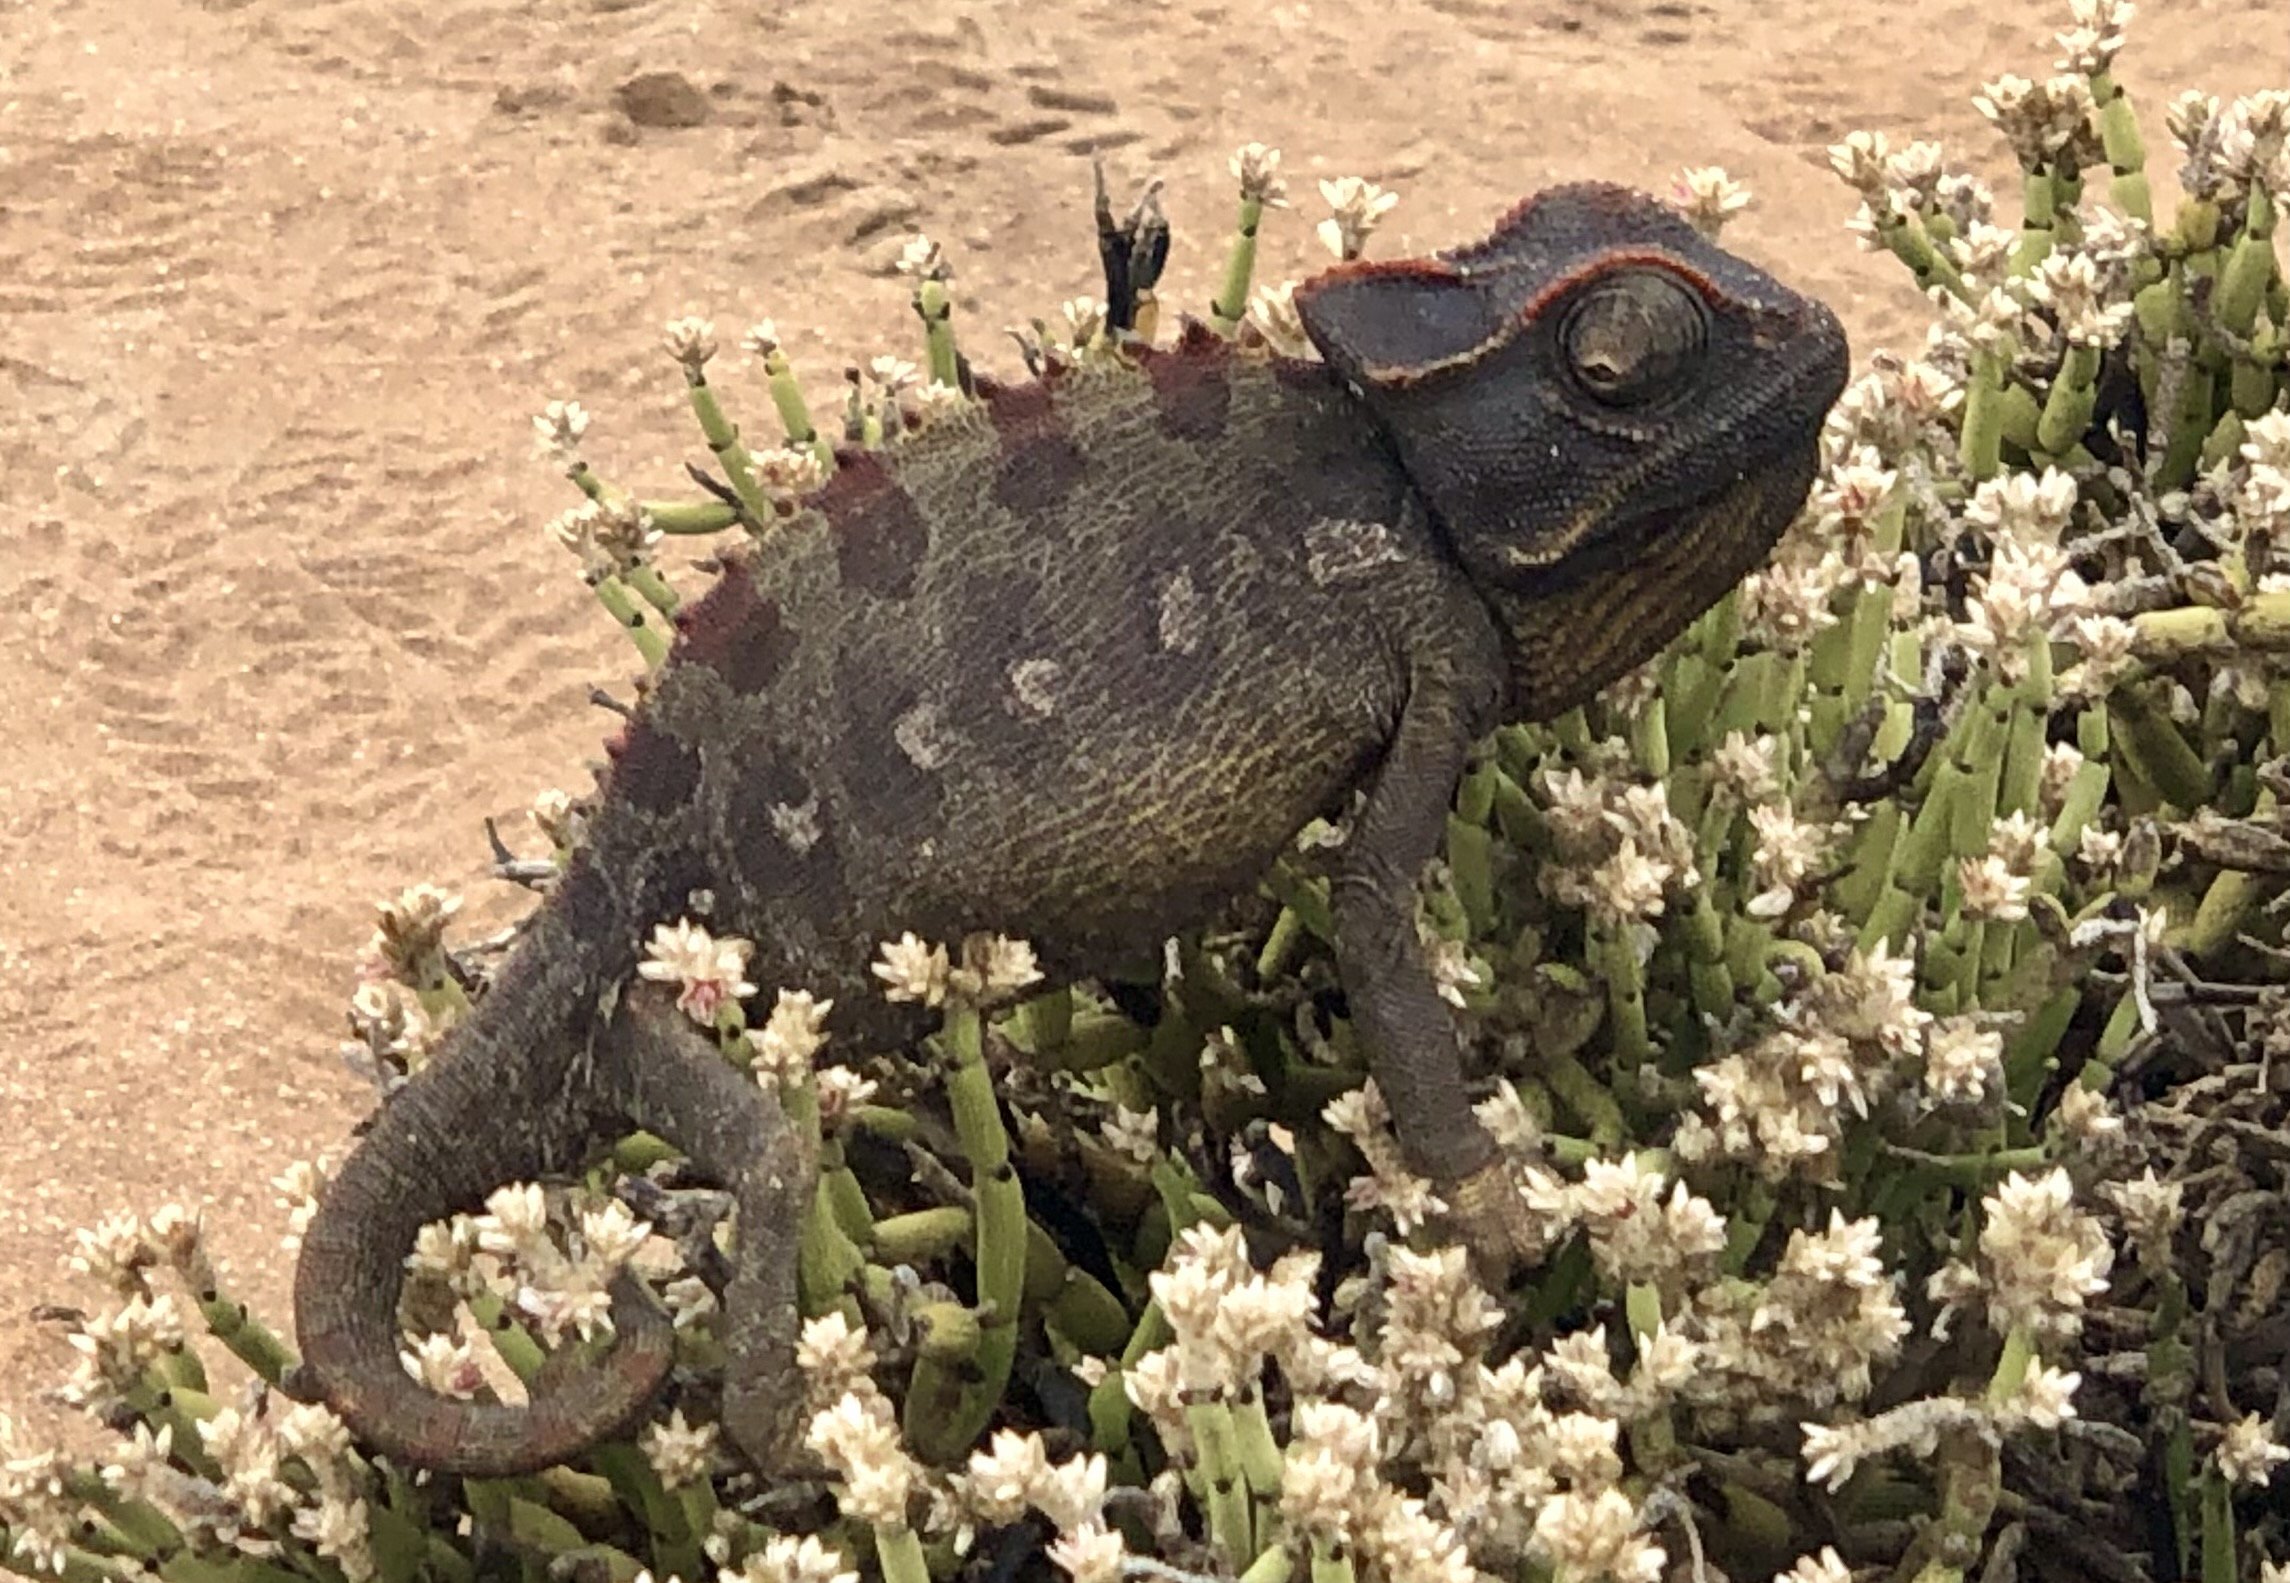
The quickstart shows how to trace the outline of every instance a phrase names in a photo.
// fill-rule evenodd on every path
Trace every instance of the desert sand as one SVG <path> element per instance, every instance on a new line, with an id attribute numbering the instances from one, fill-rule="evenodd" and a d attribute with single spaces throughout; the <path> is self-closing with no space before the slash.
<path id="1" fill-rule="evenodd" d="M 1334 0 L 1262 6 L 1047 0 L 856 0 L 828 7 L 680 0 L 16 0 L 0 8 L 0 1133 L 0 1409 L 26 1410 L 63 1361 L 31 1305 L 81 1291 L 58 1266 L 71 1230 L 114 1208 L 201 1205 L 236 1289 L 283 1318 L 288 1270 L 270 1178 L 292 1159 L 340 1147 L 370 1097 L 334 1053 L 374 899 L 420 879 L 462 891 L 479 926 L 514 916 L 519 895 L 485 876 L 484 816 L 532 846 L 523 810 L 543 787 L 579 785 L 607 722 L 585 699 L 637 666 L 543 525 L 574 496 L 531 451 L 529 417 L 551 398 L 579 398 L 595 417 L 590 452 L 616 479 L 663 494 L 700 450 L 658 332 L 671 316 L 710 314 L 727 333 L 772 316 L 818 400 L 833 400 L 845 362 L 919 346 L 894 254 L 919 229 L 951 251 L 965 344 L 988 370 L 1018 366 L 999 329 L 1099 287 L 1086 209 L 1093 152 L 1123 196 L 1162 176 L 1177 242 L 1164 298 L 1197 310 L 1215 283 L 1231 214 L 1230 150 L 1252 138 L 1283 148 L 1298 209 L 1269 226 L 1260 280 L 1317 268 L 1315 177 L 1361 174 L 1402 194 L 1374 248 L 1384 256 L 1468 239 L 1519 195 L 1555 179 L 1595 175 L 1664 188 L 1682 164 L 1722 163 L 1759 197 L 1729 240 L 1840 307 L 1860 353 L 1921 338 L 1922 306 L 1892 261 L 1856 253 L 1823 147 L 1857 126 L 1942 140 L 1994 179 L 2010 176 L 1968 97 L 1987 75 L 2045 71 L 2065 7 L 2042 0 Z M 2188 85 L 2232 93 L 2290 76 L 2285 0 L 2151 0 L 2123 72 L 2165 167 L 2160 104 Z M 759 433 L 771 424 L 751 363 L 728 354 L 718 376 Z"/>

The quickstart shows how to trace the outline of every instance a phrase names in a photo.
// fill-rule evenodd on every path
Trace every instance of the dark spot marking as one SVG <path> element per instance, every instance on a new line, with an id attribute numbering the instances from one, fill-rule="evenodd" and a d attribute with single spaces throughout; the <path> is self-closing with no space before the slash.
<path id="1" fill-rule="evenodd" d="M 775 807 L 801 807 L 814 801 L 810 786 L 789 755 L 778 746 L 750 744 L 743 749 L 729 801 L 732 825 L 728 833 L 733 860 L 751 888 L 766 893 L 800 867 L 816 859 L 830 844 L 824 809 L 817 812 L 820 834 L 814 842 L 799 851 L 786 840 L 770 811 Z"/>
<path id="2" fill-rule="evenodd" d="M 935 769 L 920 765 L 901 742 L 901 721 L 907 722 L 907 744 L 914 742 L 914 723 L 925 700 L 911 685 L 879 685 L 850 689 L 839 702 L 844 722 L 839 745 L 852 761 L 845 773 L 848 785 L 866 788 L 869 829 L 885 843 L 913 845 L 943 832 L 945 780 Z M 927 716 L 933 723 L 933 744 L 950 753 L 956 744 L 945 738 L 944 708 L 934 700 Z M 845 667 L 862 666 L 871 656 L 862 648 L 844 653 Z M 847 674 L 864 674 L 860 669 L 846 669 Z"/>
<path id="3" fill-rule="evenodd" d="M 572 937 L 600 941 L 614 938 L 622 931 L 613 890 L 589 854 L 583 853 L 573 858 L 551 900 Z"/>
<path id="4" fill-rule="evenodd" d="M 1087 464 L 1078 446 L 1063 428 L 1053 408 L 1051 392 L 1044 383 L 1032 382 L 1000 393 L 987 406 L 1002 453 L 991 494 L 996 503 L 1019 515 L 1032 515 L 1050 510 L 1082 481 Z"/>
<path id="5" fill-rule="evenodd" d="M 839 469 L 812 500 L 832 526 L 839 571 L 844 583 L 888 599 L 903 600 L 911 597 L 930 538 L 929 528 L 912 498 L 871 452 L 838 452 Z"/>
<path id="6" fill-rule="evenodd" d="M 626 734 L 626 745 L 615 764 L 611 787 L 614 796 L 637 809 L 656 816 L 670 814 L 688 803 L 698 784 L 701 765 L 697 750 L 647 723 L 632 723 Z"/>
<path id="7" fill-rule="evenodd" d="M 678 842 L 649 853 L 643 871 L 646 894 L 656 915 L 683 916 L 694 909 L 694 893 L 715 890 L 720 879 L 704 854 L 693 845 Z"/>
<path id="8" fill-rule="evenodd" d="M 701 600 L 680 610 L 676 618 L 679 631 L 678 659 L 715 670 L 738 695 L 754 695 L 766 691 L 794 651 L 795 643 L 777 602 L 763 596 L 746 570 L 734 567 Z"/>
<path id="9" fill-rule="evenodd" d="M 1142 363 L 1154 389 L 1160 427 L 1170 437 L 1201 442 L 1222 434 L 1228 423 L 1232 398 L 1228 349 L 1220 338 L 1212 337 L 1213 345 L 1179 343 L 1179 348 L 1169 352 L 1146 352 Z"/>
<path id="10" fill-rule="evenodd" d="M 1178 355 L 1221 353 L 1224 349 L 1224 340 L 1207 322 L 1190 313 L 1180 315 L 1181 328 L 1173 349 Z"/>

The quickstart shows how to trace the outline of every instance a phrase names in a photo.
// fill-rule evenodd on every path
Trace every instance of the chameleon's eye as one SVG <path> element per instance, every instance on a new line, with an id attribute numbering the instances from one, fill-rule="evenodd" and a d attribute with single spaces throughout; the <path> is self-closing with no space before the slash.
<path id="1" fill-rule="evenodd" d="M 1560 329 L 1566 361 L 1582 387 L 1597 400 L 1616 407 L 1641 404 L 1668 389 L 1698 362 L 1706 343 L 1706 307 L 1698 296 L 1667 273 L 1649 269 L 1611 275 L 1589 286 L 1568 309 Z"/>

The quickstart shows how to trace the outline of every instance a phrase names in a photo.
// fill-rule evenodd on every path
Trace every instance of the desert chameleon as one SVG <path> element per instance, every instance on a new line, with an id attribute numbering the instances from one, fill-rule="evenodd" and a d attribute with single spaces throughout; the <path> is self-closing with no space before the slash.
<path id="1" fill-rule="evenodd" d="M 1410 261 L 1342 263 L 1298 286 L 1293 301 L 1317 359 L 1188 326 L 1172 349 L 1125 345 L 984 397 L 881 450 L 844 453 L 829 481 L 678 616 L 675 646 L 619 740 L 585 839 L 486 994 L 343 1162 L 303 1237 L 295 1302 L 304 1360 L 289 1389 L 329 1403 L 369 1443 L 412 1464 L 493 1476 L 555 1463 L 635 1421 L 670 1364 L 664 1320 L 624 1285 L 606 1359 L 537 1380 L 528 1405 L 460 1401 L 427 1391 L 400 1367 L 395 1320 L 404 1259 L 418 1231 L 508 1182 L 572 1169 L 630 1119 L 668 1135 L 748 1206 L 727 1303 L 727 1427 L 749 1454 L 769 1460 L 790 1435 L 794 1264 L 784 1194 L 803 1164 L 783 1118 L 693 1030 L 627 986 L 650 928 L 688 915 L 756 943 L 752 979 L 834 1000 L 829 1028 L 846 1049 L 911 1037 L 916 1019 L 874 991 L 869 968 L 885 938 L 998 932 L 1031 941 L 1054 983 L 1110 973 L 1247 891 L 1306 823 L 1361 798 L 1331 882 L 1336 960 L 1353 1024 L 1411 1167 L 1434 1181 L 1478 1246 L 1501 1245 L 1517 1201 L 1467 1094 L 1460 1039 L 1418 942 L 1416 892 L 1473 745 L 1497 723 L 1557 715 L 1651 656 L 1767 556 L 1815 477 L 1820 426 L 1847 378 L 1847 340 L 1834 314 L 1708 241 L 1668 207 L 1623 187 L 1579 183 L 1530 197 L 1476 244 Z"/>

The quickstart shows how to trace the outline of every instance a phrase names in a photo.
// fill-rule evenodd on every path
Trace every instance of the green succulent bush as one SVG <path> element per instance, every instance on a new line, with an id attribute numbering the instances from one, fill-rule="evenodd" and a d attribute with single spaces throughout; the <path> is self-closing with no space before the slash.
<path id="1" fill-rule="evenodd" d="M 801 1249 L 809 1476 L 763 1487 L 717 1444 L 711 1278 L 727 1205 L 641 1135 L 572 1189 L 519 1186 L 423 1239 L 405 1305 L 408 1366 L 439 1389 L 515 1396 L 552 1350 L 589 1344 L 615 1271 L 644 1273 L 677 1317 L 681 1364 L 649 1427 L 566 1468 L 499 1482 L 436 1477 L 367 1456 L 327 1412 L 277 1395 L 288 1350 L 220 1286 L 189 1216 L 119 1217 L 81 1235 L 76 1260 L 109 1301 L 59 1316 L 79 1357 L 63 1393 L 122 1437 L 101 1467 L 0 1436 L 0 1558 L 70 1583 L 471 1583 L 482 1577 L 825 1583 L 1051 1575 L 1337 1583 L 1694 1578 L 2280 1578 L 2290 1572 L 2290 992 L 2282 925 L 2290 847 L 2290 298 L 2274 216 L 2290 194 L 2290 90 L 2169 106 L 2181 202 L 2156 214 L 2141 125 L 2113 75 L 2129 4 L 2078 0 L 2053 76 L 1988 83 L 1977 102 L 2019 158 L 2017 214 L 1933 146 L 1856 133 L 1833 151 L 1863 244 L 1896 254 L 1936 306 L 1922 347 L 1874 356 L 1829 420 L 1821 481 L 1775 560 L 1594 708 L 1494 734 L 1466 774 L 1420 913 L 1426 946 L 1490 1077 L 1484 1104 L 1544 1245 L 1508 1291 L 1490 1292 L 1439 1235 L 1443 1205 L 1404 1169 L 1345 1023 L 1327 950 L 1326 826 L 1307 831 L 1258 896 L 1170 952 L 1161 984 L 1040 993 L 1022 942 L 885 942 L 883 992 L 946 1007 L 943 1029 L 915 1050 L 837 1060 L 809 997 L 781 993 L 750 1029 L 745 943 L 663 928 L 648 963 L 816 1141 L 821 1170 Z M 751 450 L 710 383 L 714 328 L 684 319 L 667 336 L 716 467 L 706 499 L 640 502 L 589 465 L 577 404 L 541 416 L 540 441 L 585 498 L 555 525 L 600 601 L 654 665 L 678 596 L 660 556 L 669 536 L 773 532 L 835 463 L 771 326 L 751 330 L 785 442 Z M 482 989 L 497 940 L 451 947 L 452 898 L 422 886 L 384 907 L 348 1055 L 386 1091 Z M 971 395 L 945 256 L 920 239 L 905 255 L 925 356 L 850 371 L 844 441 L 887 446 Z M 1110 294 L 1014 333 L 1035 368 L 1152 338 L 1165 233 L 1152 194 L 1117 221 L 1099 193 Z M 1299 349 L 1285 290 L 1251 290 L 1258 225 L 1286 201 L 1276 152 L 1237 154 L 1238 232 L 1209 319 L 1219 333 Z M 1330 250 L 1357 257 L 1393 196 L 1358 181 L 1324 184 Z M 540 887 L 581 836 L 582 804 L 552 793 L 533 812 L 551 854 L 498 869 Z M 1688 172 L 1676 201 L 1713 233 L 1747 197 L 1720 171 Z M 322 1173 L 306 1165 L 279 1184 L 305 1209 Z M 226 1390 L 208 1372 L 219 1345 L 248 1384 Z"/>

